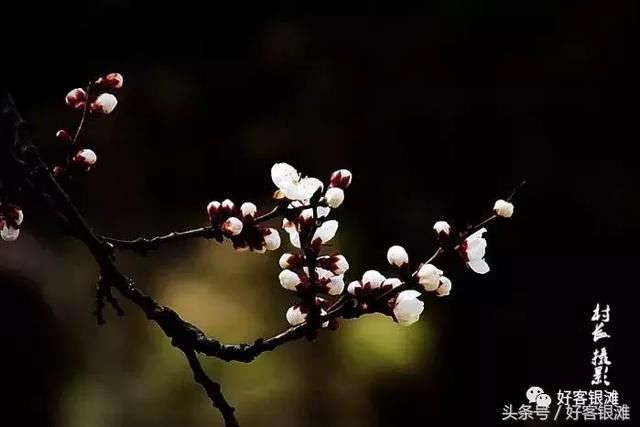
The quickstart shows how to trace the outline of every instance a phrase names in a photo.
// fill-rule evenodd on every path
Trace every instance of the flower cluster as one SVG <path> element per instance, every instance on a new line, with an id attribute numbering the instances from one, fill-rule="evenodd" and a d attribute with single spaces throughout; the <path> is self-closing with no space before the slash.
<path id="1" fill-rule="evenodd" d="M 352 173 L 345 169 L 337 170 L 330 176 L 327 189 L 323 196 L 324 184 L 319 179 L 311 177 L 302 177 L 294 167 L 285 163 L 277 163 L 271 169 L 272 180 L 277 188 L 274 197 L 287 205 L 287 212 L 284 216 L 282 227 L 289 236 L 292 246 L 301 249 L 301 253 L 286 253 L 280 257 L 279 263 L 282 270 L 278 278 L 283 288 L 295 292 L 302 300 L 288 309 L 287 318 L 290 324 L 296 325 L 305 321 L 309 314 L 323 316 L 328 302 L 322 295 L 335 296 L 342 294 L 345 286 L 344 274 L 350 268 L 347 260 L 342 254 L 320 255 L 321 248 L 335 236 L 338 229 L 338 221 L 327 219 L 332 209 L 338 207 L 343 203 L 345 196 L 344 191 L 351 184 Z M 323 325 L 329 327 L 337 327 L 337 323 L 333 320 Z"/>
<path id="2" fill-rule="evenodd" d="M 222 202 L 213 201 L 208 204 L 207 209 L 208 216 L 211 223 L 214 228 L 215 237 L 217 241 L 222 242 L 225 237 L 231 240 L 235 249 L 239 251 L 246 251 L 250 250 L 257 253 L 262 253 L 275 250 L 279 248 L 281 244 L 281 239 L 277 230 L 273 228 L 262 227 L 255 222 L 257 211 L 256 205 L 250 202 L 246 202 L 237 207 L 231 200 L 227 199 Z"/>
<path id="3" fill-rule="evenodd" d="M 24 218 L 23 211 L 16 205 L 9 203 L 0 203 L 0 238 L 4 241 L 14 241 L 19 237 L 20 231 L 20 226 L 22 223 Z"/>
<path id="4" fill-rule="evenodd" d="M 82 128 L 86 114 L 99 115 L 106 115 L 112 113 L 118 102 L 117 98 L 111 93 L 107 92 L 123 88 L 123 76 L 118 73 L 112 73 L 99 78 L 94 82 L 88 85 L 87 89 L 76 88 L 68 92 L 65 98 L 65 103 L 71 108 L 82 112 L 82 118 L 76 134 L 72 137 L 68 130 L 61 129 L 56 132 L 56 139 L 65 144 L 65 160 L 53 168 L 55 176 L 61 176 L 69 174 L 75 171 L 88 171 L 97 161 L 97 155 L 93 150 L 86 148 L 80 148 L 76 147 L 77 137 Z"/>

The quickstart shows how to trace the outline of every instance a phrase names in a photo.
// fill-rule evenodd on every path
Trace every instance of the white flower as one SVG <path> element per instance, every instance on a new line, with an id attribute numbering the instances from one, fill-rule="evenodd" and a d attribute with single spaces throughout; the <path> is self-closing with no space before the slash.
<path id="1" fill-rule="evenodd" d="M 312 238 L 312 242 L 319 240 L 321 244 L 324 244 L 331 240 L 335 235 L 337 231 L 338 227 L 338 221 L 334 220 L 325 221 L 321 226 L 317 228 Z"/>
<path id="2" fill-rule="evenodd" d="M 506 218 L 510 218 L 513 214 L 514 210 L 514 205 L 511 203 L 501 199 L 495 202 L 493 209 L 496 215 Z"/>
<path id="3" fill-rule="evenodd" d="M 352 178 L 352 174 L 349 170 L 345 169 L 341 169 L 333 172 L 330 178 L 330 187 L 335 187 L 345 189 L 351 184 Z"/>
<path id="4" fill-rule="evenodd" d="M 93 150 L 89 149 L 82 149 L 77 152 L 71 161 L 84 169 L 90 169 L 97 161 L 97 155 Z"/>
<path id="5" fill-rule="evenodd" d="M 287 310 L 286 317 L 290 325 L 295 326 L 304 323 L 308 314 L 302 312 L 300 306 L 294 305 Z"/>
<path id="6" fill-rule="evenodd" d="M 437 235 L 439 235 L 443 234 L 447 237 L 450 233 L 450 225 L 445 221 L 438 221 L 434 224 L 433 228 Z"/>
<path id="7" fill-rule="evenodd" d="M 276 250 L 280 247 L 281 243 L 281 238 L 277 230 L 273 228 L 268 228 L 264 230 L 263 229 L 265 248 L 270 251 Z"/>
<path id="8" fill-rule="evenodd" d="M 217 201 L 212 201 L 208 204 L 207 209 L 208 215 L 210 219 L 211 220 L 215 218 L 219 212 L 219 211 L 221 207 L 221 203 Z"/>
<path id="9" fill-rule="evenodd" d="M 288 200 L 309 200 L 317 190 L 323 187 L 322 182 L 315 178 L 307 177 L 303 179 L 295 168 L 286 163 L 276 163 L 271 170 L 271 179 Z"/>
<path id="10" fill-rule="evenodd" d="M 20 233 L 20 229 L 19 228 L 15 228 L 5 223 L 0 230 L 0 238 L 4 241 L 14 241 L 18 238 Z"/>
<path id="11" fill-rule="evenodd" d="M 475 272 L 481 274 L 485 274 L 490 270 L 489 266 L 483 258 L 484 258 L 487 242 L 482 236 L 487 231 L 486 228 L 481 228 L 466 239 L 460 245 L 458 249 L 462 254 L 468 266 Z"/>
<path id="12" fill-rule="evenodd" d="M 108 93 L 100 94 L 92 104 L 92 110 L 104 114 L 109 114 L 115 109 L 118 102 L 116 97 L 113 95 Z"/>
<path id="13" fill-rule="evenodd" d="M 440 279 L 440 284 L 436 290 L 436 294 L 441 297 L 449 295 L 452 287 L 452 283 L 451 280 L 444 276 L 443 275 Z"/>
<path id="14" fill-rule="evenodd" d="M 296 286 L 300 284 L 301 282 L 299 275 L 291 270 L 285 269 L 279 275 L 279 280 L 282 287 L 288 290 L 296 291 Z"/>
<path id="15" fill-rule="evenodd" d="M 443 271 L 431 264 L 423 264 L 418 271 L 417 275 L 418 277 L 418 282 L 423 286 L 426 291 L 434 291 L 438 287 Z"/>
<path id="16" fill-rule="evenodd" d="M 393 310 L 394 315 L 398 323 L 403 326 L 409 326 L 417 321 L 424 309 L 424 303 L 418 299 L 420 293 L 414 290 L 408 290 L 399 293 L 396 298 Z"/>
<path id="17" fill-rule="evenodd" d="M 395 266 L 399 268 L 408 263 L 409 258 L 407 252 L 403 247 L 398 245 L 394 245 L 389 248 L 387 254 L 387 259 L 390 264 Z"/>
<path id="18" fill-rule="evenodd" d="M 380 288 L 385 279 L 385 278 L 382 274 L 375 270 L 368 270 L 363 274 L 362 279 L 362 284 L 366 286 L 367 282 L 372 289 Z"/>
<path id="19" fill-rule="evenodd" d="M 232 236 L 237 236 L 242 232 L 243 228 L 243 224 L 241 220 L 235 217 L 229 217 L 222 225 L 222 230 L 228 233 Z"/>
<path id="20" fill-rule="evenodd" d="M 343 202 L 345 197 L 344 190 L 340 188 L 336 187 L 331 187 L 326 191 L 325 196 L 326 201 L 327 205 L 331 208 L 338 208 Z"/>
<path id="21" fill-rule="evenodd" d="M 242 204 L 240 208 L 242 216 L 245 217 L 254 217 L 257 211 L 257 209 L 256 205 L 250 202 L 246 202 Z"/>

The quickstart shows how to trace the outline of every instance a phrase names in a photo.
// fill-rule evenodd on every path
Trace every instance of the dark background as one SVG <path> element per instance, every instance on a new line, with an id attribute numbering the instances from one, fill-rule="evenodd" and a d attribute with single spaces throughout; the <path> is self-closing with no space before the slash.
<path id="1" fill-rule="evenodd" d="M 323 178 L 337 168 L 348 167 L 355 175 L 344 206 L 336 214 L 341 221 L 340 248 L 351 262 L 350 281 L 369 268 L 385 268 L 384 255 L 390 244 L 403 243 L 415 261 L 434 250 L 431 225 L 442 218 L 462 227 L 485 217 L 496 198 L 505 197 L 523 178 L 529 182 L 517 196 L 514 219 L 496 224 L 488 233 L 490 273 L 483 277 L 449 266 L 455 287 L 450 298 L 427 301 L 424 338 L 407 335 L 407 341 L 429 345 L 406 365 L 376 367 L 375 354 L 361 355 L 373 368 L 351 377 L 352 370 L 337 334 L 323 334 L 318 343 L 296 343 L 267 355 L 256 376 L 229 374 L 216 361 L 209 364 L 214 377 L 234 383 L 227 396 L 247 425 L 498 425 L 503 404 L 521 405 L 527 387 L 538 384 L 553 396 L 558 389 L 588 389 L 592 370 L 591 311 L 598 302 L 612 306 L 609 347 L 612 384 L 634 411 L 637 374 L 636 315 L 638 205 L 637 128 L 637 7 L 633 2 L 469 1 L 432 2 L 417 10 L 384 3 L 328 13 L 287 1 L 230 12 L 183 2 L 169 6 L 136 6 L 123 2 L 60 5 L 50 12 L 29 4 L 3 14 L 3 73 L 24 115 L 32 122 L 39 144 L 53 155 L 55 129 L 73 126 L 77 117 L 63 106 L 64 94 L 93 76 L 119 70 L 126 78 L 115 114 L 91 123 L 81 141 L 98 152 L 99 162 L 92 173 L 68 185 L 81 210 L 101 233 L 124 237 L 202 225 L 206 203 L 212 199 L 252 200 L 266 208 L 272 188 L 268 170 L 274 162 L 287 161 L 305 173 Z M 24 235 L 17 244 L 0 244 L 3 331 L 2 367 L 9 379 L 3 413 L 11 425 L 57 426 L 210 425 L 220 421 L 162 336 L 128 305 L 128 316 L 98 329 L 90 319 L 94 268 L 82 247 L 63 237 L 49 216 L 26 199 Z M 149 292 L 164 295 L 162 277 L 170 261 L 180 277 L 180 258 L 221 251 L 231 275 L 207 276 L 233 287 L 230 317 L 261 313 L 246 329 L 239 319 L 230 332 L 213 321 L 206 332 L 235 342 L 282 329 L 288 300 L 277 284 L 276 254 L 254 266 L 206 243 L 178 245 L 142 260 L 125 255 L 123 264 Z M 259 394 L 265 377 L 288 378 L 279 389 Z M 174 293 L 186 319 L 200 318 L 188 309 L 178 285 Z M 149 362 L 149 353 L 166 352 L 167 364 Z M 122 391 L 146 381 L 141 398 Z M 251 399 L 237 398 L 247 386 L 256 393 Z M 235 288 L 226 278 L 238 276 L 244 281 Z M 174 380 L 162 380 L 166 372 L 179 370 Z M 258 287 L 263 293 L 252 299 L 246 296 Z"/>

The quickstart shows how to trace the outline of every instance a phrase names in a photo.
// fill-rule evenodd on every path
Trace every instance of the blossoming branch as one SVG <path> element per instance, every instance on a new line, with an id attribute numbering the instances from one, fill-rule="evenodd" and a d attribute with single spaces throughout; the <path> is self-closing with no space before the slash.
<path id="1" fill-rule="evenodd" d="M 121 316 L 124 312 L 113 290 L 139 308 L 162 329 L 173 345 L 184 353 L 195 379 L 205 390 L 213 405 L 219 409 L 227 426 L 238 426 L 233 408 L 222 395 L 220 386 L 206 375 L 197 357 L 197 353 L 227 361 L 250 362 L 263 353 L 291 341 L 303 338 L 314 340 L 322 329 L 336 331 L 340 319 L 355 319 L 368 314 L 383 314 L 402 326 L 409 326 L 418 321 L 424 309 L 427 295 L 445 297 L 451 293 L 453 282 L 437 265 L 439 257 L 446 253 L 457 254 L 462 265 L 479 274 L 486 274 L 490 269 L 485 259 L 487 225 L 497 218 L 510 218 L 515 210 L 512 201 L 516 189 L 504 200 L 497 200 L 489 216 L 474 227 L 456 231 L 447 221 L 437 221 L 433 226 L 433 234 L 440 247 L 430 257 L 410 256 L 402 246 L 393 244 L 385 255 L 392 273 L 385 276 L 375 268 L 352 275 L 347 257 L 332 250 L 328 243 L 338 234 L 339 222 L 333 218 L 334 212 L 342 206 L 353 177 L 348 169 L 333 171 L 326 181 L 304 175 L 288 163 L 275 163 L 270 172 L 274 187 L 273 206 L 263 209 L 250 202 L 238 204 L 228 199 L 211 201 L 203 214 L 205 225 L 182 231 L 175 231 L 159 236 L 124 239 L 98 235 L 78 210 L 64 188 L 67 179 L 86 173 L 97 164 L 98 157 L 93 148 L 79 142 L 82 131 L 91 119 L 113 113 L 119 101 L 113 93 L 123 87 L 123 75 L 112 73 L 92 81 L 83 88 L 72 89 L 65 97 L 65 104 L 79 113 L 79 120 L 74 132 L 60 128 L 55 138 L 62 147 L 62 155 L 51 161 L 45 161 L 32 141 L 28 128 L 7 92 L 2 93 L 0 163 L 0 237 L 7 242 L 17 240 L 24 218 L 21 200 L 27 195 L 36 196 L 62 223 L 67 231 L 85 244 L 100 270 L 96 285 L 95 315 L 99 324 L 104 322 L 103 310 L 108 304 Z M 158 303 L 144 292 L 116 266 L 117 251 L 133 251 L 141 255 L 177 241 L 199 238 L 230 242 L 235 250 L 262 254 L 279 250 L 282 245 L 282 235 L 287 236 L 292 249 L 281 254 L 277 260 L 281 269 L 277 279 L 281 287 L 295 295 L 298 301 L 282 311 L 290 327 L 270 338 L 261 338 L 246 344 L 223 344 L 181 318 L 175 311 Z"/>

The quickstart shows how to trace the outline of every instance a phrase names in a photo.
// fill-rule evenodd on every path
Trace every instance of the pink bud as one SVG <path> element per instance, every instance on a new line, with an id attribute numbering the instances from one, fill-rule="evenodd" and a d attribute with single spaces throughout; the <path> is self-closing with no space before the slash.
<path id="1" fill-rule="evenodd" d="M 111 73 L 107 75 L 96 80 L 96 84 L 100 85 L 106 88 L 114 89 L 118 89 L 122 88 L 123 84 L 123 76 L 119 73 Z"/>
<path id="2" fill-rule="evenodd" d="M 59 165 L 57 165 L 53 168 L 53 172 L 54 176 L 59 177 L 63 175 L 66 171 L 67 170 L 63 167 Z"/>
<path id="3" fill-rule="evenodd" d="M 110 114 L 115 108 L 118 102 L 116 97 L 113 95 L 108 93 L 104 93 L 99 96 L 96 99 L 91 105 L 91 111 L 95 113 Z"/>
<path id="4" fill-rule="evenodd" d="M 64 142 L 71 142 L 71 136 L 67 130 L 61 129 L 56 132 L 56 137 L 59 141 Z"/>
<path id="5" fill-rule="evenodd" d="M 87 94 L 85 90 L 81 88 L 77 88 L 72 90 L 66 95 L 65 100 L 66 104 L 71 107 L 76 109 L 80 108 L 84 108 L 84 103 L 87 99 Z"/>
<path id="6" fill-rule="evenodd" d="M 87 171 L 95 164 L 97 160 L 97 156 L 93 150 L 89 149 L 83 149 L 78 151 L 72 159 L 72 163 Z"/>
<path id="7" fill-rule="evenodd" d="M 332 173 L 330 180 L 329 187 L 335 187 L 345 189 L 351 184 L 352 179 L 352 175 L 350 171 L 346 169 L 341 169 Z"/>

